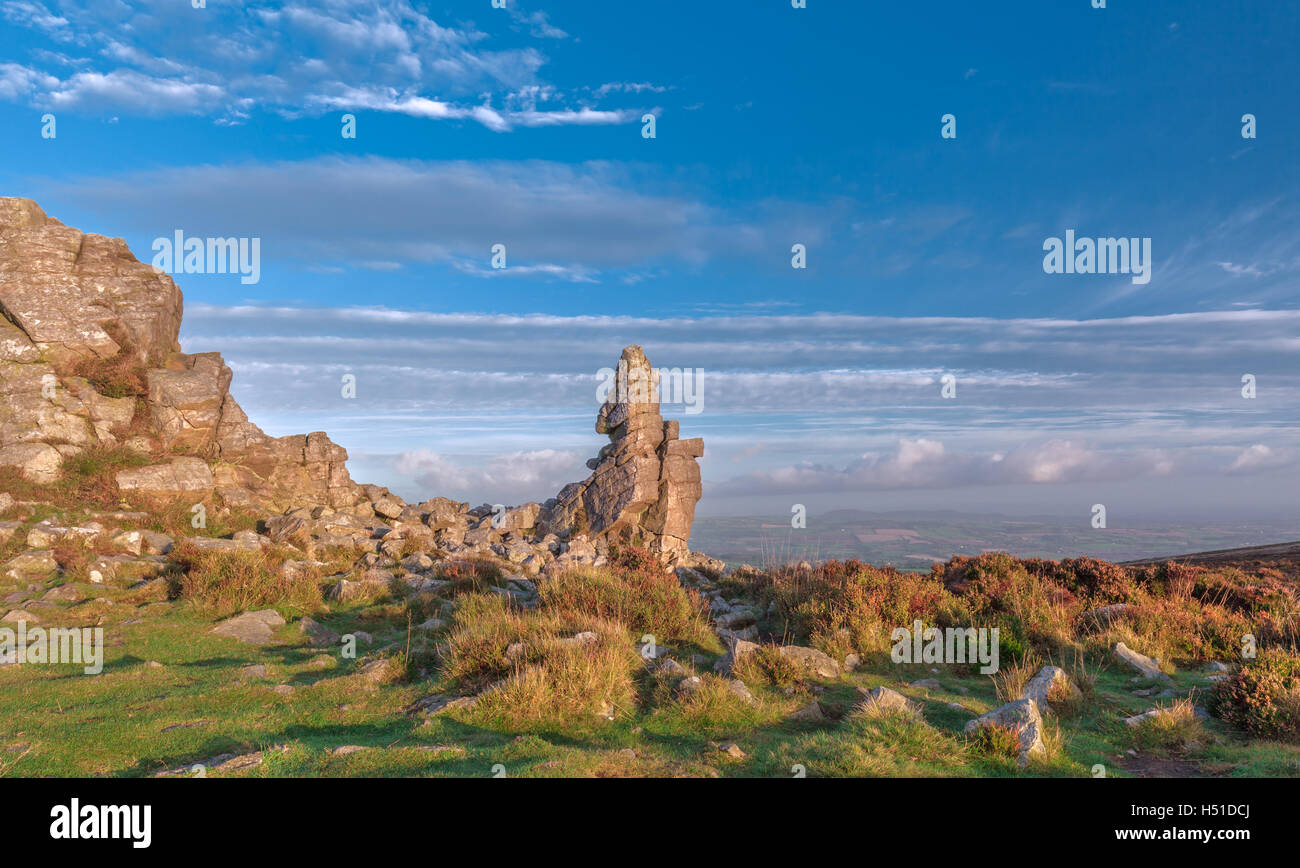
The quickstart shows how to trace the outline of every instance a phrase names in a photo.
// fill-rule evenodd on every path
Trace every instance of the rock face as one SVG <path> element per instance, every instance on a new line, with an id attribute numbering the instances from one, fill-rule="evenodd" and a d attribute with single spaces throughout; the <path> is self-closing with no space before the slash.
<path id="1" fill-rule="evenodd" d="M 689 561 L 688 543 L 695 506 L 702 494 L 700 470 L 697 461 L 703 454 L 703 439 L 679 440 L 679 422 L 663 420 L 659 408 L 658 377 L 640 346 L 628 346 L 621 352 L 615 384 L 596 419 L 596 432 L 609 435 L 610 441 L 588 465 L 594 471 L 586 481 L 569 484 L 546 506 L 546 530 L 562 535 L 584 533 L 597 540 L 623 534 L 638 539 L 671 566 Z"/>
<path id="2" fill-rule="evenodd" d="M 14 467 L 32 482 L 47 483 L 58 480 L 64 458 L 88 448 L 123 444 L 158 457 L 157 465 L 123 472 L 118 479 L 121 489 L 159 496 L 185 496 L 214 492 L 225 505 L 283 508 L 311 504 L 347 507 L 363 499 L 346 471 L 346 452 L 321 433 L 271 438 L 250 422 L 228 391 L 233 375 L 218 353 L 184 354 L 178 342 L 183 296 L 171 277 L 134 258 L 124 241 L 81 232 L 47 216 L 34 201 L 0 197 L 0 464 Z"/>

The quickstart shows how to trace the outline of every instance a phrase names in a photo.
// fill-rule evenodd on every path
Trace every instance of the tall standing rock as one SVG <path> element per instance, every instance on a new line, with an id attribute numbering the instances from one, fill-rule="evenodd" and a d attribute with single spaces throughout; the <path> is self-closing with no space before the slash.
<path id="1" fill-rule="evenodd" d="M 703 493 L 697 459 L 703 455 L 703 439 L 679 440 L 679 422 L 662 420 L 659 407 L 658 377 L 640 346 L 628 346 L 621 353 L 613 389 L 597 415 L 596 432 L 609 435 L 610 441 L 588 465 L 594 472 L 585 482 L 568 484 L 549 506 L 546 528 L 554 532 L 587 533 L 597 538 L 625 534 L 639 540 L 671 566 L 684 562 L 689 556 L 688 544 L 695 506 Z"/>
<path id="2" fill-rule="evenodd" d="M 213 462 L 212 489 L 229 505 L 279 507 L 325 503 L 335 507 L 355 505 L 363 496 L 346 471 L 346 452 L 321 433 L 271 438 L 250 422 L 228 391 L 233 373 L 218 353 L 184 354 L 178 341 L 183 306 L 181 292 L 171 277 L 135 259 L 123 240 L 81 232 L 47 216 L 35 202 L 18 198 L 0 198 L 0 429 L 0 464 L 16 467 L 33 482 L 57 480 L 63 458 L 86 448 L 115 445 L 124 440 L 159 457 L 155 472 L 132 471 L 118 481 L 124 491 L 193 495 L 200 474 L 186 473 L 186 486 L 167 491 L 168 480 L 176 478 L 174 454 Z M 101 363 L 138 373 L 140 397 L 102 394 L 105 387 L 76 374 Z"/>

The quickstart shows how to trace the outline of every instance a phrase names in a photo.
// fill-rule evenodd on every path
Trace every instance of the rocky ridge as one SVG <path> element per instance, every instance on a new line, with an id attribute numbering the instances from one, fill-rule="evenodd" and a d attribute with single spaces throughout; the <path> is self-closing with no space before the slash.
<path id="1" fill-rule="evenodd" d="M 57 483 L 65 460 L 92 448 L 125 448 L 140 455 L 142 464 L 115 473 L 116 486 L 124 498 L 174 499 L 269 513 L 252 537 L 305 540 L 309 546 L 346 546 L 379 558 L 402 550 L 443 559 L 493 555 L 532 575 L 551 565 L 602 564 L 612 540 L 623 539 L 646 546 L 669 567 L 721 565 L 690 552 L 687 544 L 701 485 L 697 460 L 703 453 L 702 439 L 680 440 L 678 422 L 663 420 L 659 410 L 657 375 L 639 346 L 624 348 L 616 384 L 597 416 L 596 429 L 611 440 L 588 464 L 593 473 L 542 504 L 475 507 L 440 497 L 412 506 L 384 488 L 354 483 L 346 471 L 347 452 L 321 432 L 272 438 L 251 422 L 229 392 L 233 374 L 218 352 L 186 354 L 177 342 L 184 303 L 173 278 L 135 259 L 123 240 L 83 233 L 50 217 L 29 199 L 0 198 L 0 462 L 34 483 Z M 251 541 L 195 538 L 197 546 L 250 545 Z"/>

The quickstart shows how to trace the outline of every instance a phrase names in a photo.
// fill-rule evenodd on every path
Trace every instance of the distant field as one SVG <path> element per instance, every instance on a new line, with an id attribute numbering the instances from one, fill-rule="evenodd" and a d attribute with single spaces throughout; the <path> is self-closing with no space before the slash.
<path id="1" fill-rule="evenodd" d="M 732 564 L 856 558 L 870 563 L 926 572 L 931 562 L 989 551 L 1004 551 L 1020 557 L 1062 558 L 1089 555 L 1113 562 L 1174 556 L 1187 553 L 1261 545 L 1300 539 L 1300 527 L 1293 522 L 1233 522 L 1185 524 L 1149 524 L 1093 530 L 1085 517 L 1072 523 L 1053 518 L 1033 519 L 993 515 L 983 516 L 954 513 L 878 513 L 838 511 L 808 518 L 806 529 L 792 529 L 787 518 L 772 516 L 696 518 L 690 545 Z"/>

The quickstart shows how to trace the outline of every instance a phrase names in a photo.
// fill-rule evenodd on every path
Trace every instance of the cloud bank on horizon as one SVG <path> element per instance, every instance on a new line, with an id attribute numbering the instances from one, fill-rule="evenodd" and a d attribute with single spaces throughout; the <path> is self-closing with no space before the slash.
<path id="1" fill-rule="evenodd" d="M 29 196 L 67 224 L 126 238 L 141 259 L 170 235 L 259 237 L 262 280 L 249 287 L 230 275 L 178 275 L 188 302 L 182 340 L 187 351 L 221 350 L 237 373 L 233 389 L 249 414 L 272 433 L 324 429 L 352 452 L 354 476 L 407 494 L 509 502 L 544 498 L 585 471 L 601 440 L 591 429 L 597 373 L 629 342 L 643 345 L 655 365 L 703 370 L 700 413 L 664 407 L 707 444 L 703 512 L 850 505 L 1076 512 L 1105 497 L 1152 517 L 1187 508 L 1292 511 L 1300 472 L 1300 226 L 1296 96 L 1298 11 L 1270 4 L 1110 4 L 954 4 L 938 18 L 928 9 L 721 4 L 507 3 L 427 4 L 374 0 L 262 4 L 0 0 L 0 116 L 10 157 L 0 168 L 4 194 Z M 1153 266 L 1146 284 L 1072 258 L 1068 274 L 1045 273 L 1044 244 L 1065 234 L 1149 241 Z M 357 377 L 357 398 L 339 397 L 344 374 Z M 807 250 L 806 269 L 791 268 L 794 244 Z M 1255 398 L 1243 398 L 1243 375 L 1256 377 Z"/>

